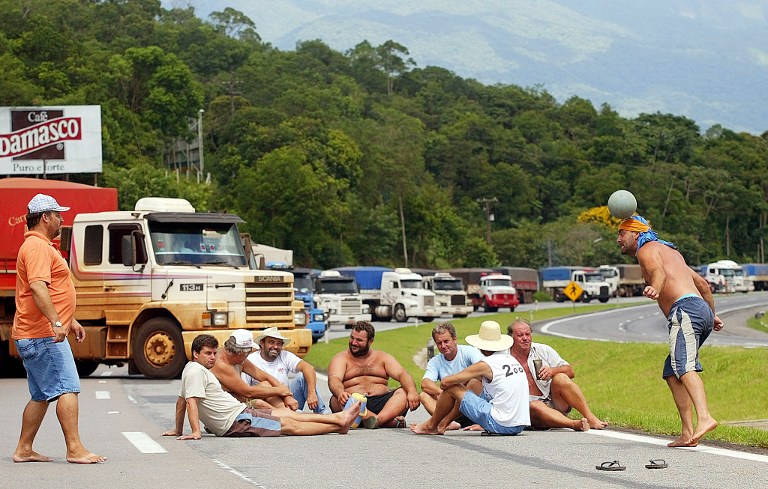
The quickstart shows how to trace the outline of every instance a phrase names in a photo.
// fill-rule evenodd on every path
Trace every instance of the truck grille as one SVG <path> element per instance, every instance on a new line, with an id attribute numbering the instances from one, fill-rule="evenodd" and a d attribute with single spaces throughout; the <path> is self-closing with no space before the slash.
<path id="1" fill-rule="evenodd" d="M 451 298 L 451 305 L 458 306 L 464 306 L 466 303 L 466 299 L 464 296 L 460 295 L 452 295 Z"/>
<path id="2" fill-rule="evenodd" d="M 353 315 L 360 314 L 361 310 L 362 302 L 360 299 L 344 299 L 341 301 L 340 312 L 342 314 L 349 315 Z"/>
<path id="3" fill-rule="evenodd" d="M 435 299 L 434 296 L 424 296 L 424 305 L 427 306 L 434 306 Z"/>
<path id="4" fill-rule="evenodd" d="M 246 284 L 246 321 L 249 327 L 262 327 L 279 326 L 283 328 L 294 328 L 293 303 L 293 284 L 289 282 L 253 282 Z"/>

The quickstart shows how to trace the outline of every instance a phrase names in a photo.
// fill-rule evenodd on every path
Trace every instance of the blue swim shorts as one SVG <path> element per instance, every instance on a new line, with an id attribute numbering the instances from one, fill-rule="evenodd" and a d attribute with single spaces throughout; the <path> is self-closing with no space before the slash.
<path id="1" fill-rule="evenodd" d="M 29 390 L 33 401 L 54 401 L 64 393 L 80 393 L 80 381 L 69 342 L 66 340 L 58 343 L 54 342 L 54 336 L 45 338 L 23 339 L 15 339 L 15 345 L 27 372 Z"/>
<path id="2" fill-rule="evenodd" d="M 525 426 L 513 426 L 509 427 L 501 425 L 492 417 L 491 412 L 492 404 L 483 398 L 478 396 L 472 391 L 468 390 L 462 399 L 460 406 L 460 411 L 467 417 L 490 433 L 505 435 L 516 435 L 522 432 Z"/>
<path id="3" fill-rule="evenodd" d="M 673 375 L 679 378 L 686 373 L 693 371 L 699 372 L 703 370 L 698 358 L 698 350 L 713 330 L 714 320 L 714 315 L 708 304 L 701 298 L 697 296 L 685 296 L 673 304 L 668 319 L 670 355 L 665 360 L 662 377 L 666 378 Z"/>

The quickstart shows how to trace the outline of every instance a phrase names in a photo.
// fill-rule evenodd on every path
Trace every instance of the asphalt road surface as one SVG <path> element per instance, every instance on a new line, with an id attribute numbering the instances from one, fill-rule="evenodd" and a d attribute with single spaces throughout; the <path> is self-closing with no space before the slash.
<path id="1" fill-rule="evenodd" d="M 65 485 L 94 488 L 129 488 L 195 486 L 238 488 L 320 488 L 333 487 L 390 488 L 432 487 L 455 488 L 493 487 L 632 488 L 762 488 L 768 486 L 768 454 L 718 448 L 707 442 L 693 449 L 672 449 L 665 446 L 671 438 L 645 436 L 611 429 L 578 433 L 567 430 L 527 431 L 516 437 L 490 437 L 468 432 L 450 432 L 443 436 L 416 436 L 407 429 L 352 430 L 349 434 L 269 439 L 224 439 L 207 435 L 198 441 L 180 441 L 159 435 L 173 426 L 174 408 L 180 381 L 161 381 L 126 375 L 126 368 L 102 368 L 82 382 L 80 427 L 85 446 L 110 458 L 104 465 L 83 467 L 64 462 L 64 445 L 52 405 L 34 447 L 42 453 L 56 458 L 53 463 L 15 464 L 10 459 L 18 437 L 22 410 L 29 396 L 25 379 L 0 379 L 0 405 L 5 416 L 0 417 L 0 464 L 3 468 L 0 488 L 60 488 Z M 594 466 L 616 459 L 627 469 L 620 472 L 599 472 Z M 665 459 L 670 467 L 652 471 L 644 467 L 650 459 Z M 409 423 L 427 419 L 422 408 L 408 415 Z M 593 315 L 576 322 L 581 331 L 595 323 Z M 624 309 L 621 317 L 631 318 L 638 309 Z M 326 399 L 329 395 L 325 384 L 321 382 Z M 654 322 L 663 322 L 663 318 L 655 317 Z"/>

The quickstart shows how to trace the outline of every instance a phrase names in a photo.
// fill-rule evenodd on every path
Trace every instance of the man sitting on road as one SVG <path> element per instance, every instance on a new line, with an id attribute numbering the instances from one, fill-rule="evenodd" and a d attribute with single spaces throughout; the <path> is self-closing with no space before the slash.
<path id="1" fill-rule="evenodd" d="M 473 364 L 482 360 L 483 356 L 477 348 L 467 345 L 458 345 L 455 327 L 449 322 L 437 324 L 432 332 L 432 337 L 435 344 L 440 353 L 429 360 L 427 367 L 421 382 L 421 390 L 420 399 L 421 403 L 429 414 L 433 415 L 438 398 L 443 391 L 437 382 L 450 375 L 456 374 Z M 462 414 L 457 418 L 455 423 L 449 424 L 448 429 L 457 429 L 461 427 L 469 427 L 475 424 L 471 420 Z M 482 382 L 478 379 L 469 380 L 468 386 L 478 395 L 482 392 Z"/>
<path id="2" fill-rule="evenodd" d="M 451 422 L 462 413 L 489 433 L 505 435 L 515 435 L 520 433 L 530 422 L 525 371 L 509 351 L 513 339 L 501 333 L 501 326 L 496 321 L 484 321 L 480 327 L 478 335 L 472 335 L 466 338 L 467 343 L 479 348 L 484 357 L 481 361 L 470 366 L 458 373 L 444 378 L 441 383 L 444 392 L 439 396 L 434 412 L 429 420 L 420 424 L 411 424 L 411 430 L 417 434 L 444 434 Z M 482 377 L 484 392 L 483 397 L 477 395 L 464 385 L 475 377 Z"/>
<path id="3" fill-rule="evenodd" d="M 292 393 L 290 397 L 284 398 L 277 396 L 269 400 L 276 401 L 276 407 L 288 407 L 292 409 L 303 410 L 306 404 L 315 413 L 325 413 L 329 412 L 317 390 L 317 380 L 315 368 L 292 353 L 282 349 L 290 343 L 290 338 L 283 337 L 275 326 L 265 330 L 257 339 L 260 349 L 248 355 L 247 360 L 266 373 L 276 378 L 278 382 L 289 387 Z M 259 382 L 244 371 L 242 375 L 243 380 L 250 385 L 255 385 Z M 293 379 L 289 380 L 289 374 L 296 374 Z"/>
<path id="4" fill-rule="evenodd" d="M 602 429 L 608 425 L 595 416 L 591 411 L 579 386 L 571 380 L 576 375 L 573 369 L 551 346 L 532 342 L 530 325 L 523 318 L 518 318 L 506 329 L 514 341 L 510 352 L 524 368 L 527 377 L 530 403 L 531 426 L 538 429 L 561 428 L 569 428 L 579 431 L 587 431 L 591 428 Z M 573 407 L 582 414 L 583 418 L 575 420 L 565 416 Z M 541 367 L 537 378 L 535 374 L 534 360 L 541 360 Z"/>
<path id="5" fill-rule="evenodd" d="M 359 402 L 355 402 L 347 409 L 340 413 L 332 414 L 297 413 L 287 408 L 273 409 L 254 409 L 239 401 L 223 390 L 218 380 L 211 370 L 216 362 L 218 341 L 213 335 L 202 334 L 194 339 L 191 347 L 193 359 L 187 364 L 182 373 L 180 393 L 176 405 L 175 429 L 165 432 L 162 436 L 176 436 L 180 440 L 201 439 L 200 421 L 204 423 L 206 429 L 217 436 L 236 437 L 259 436 L 300 435 L 314 435 L 330 433 L 347 433 L 359 413 L 360 407 Z M 185 412 L 188 416 L 191 432 L 188 436 L 183 434 Z"/>
<path id="6" fill-rule="evenodd" d="M 288 386 L 280 383 L 277 379 L 258 368 L 246 358 L 256 349 L 252 334 L 249 330 L 239 329 L 234 330 L 216 356 L 216 361 L 211 371 L 218 379 L 223 389 L 231 394 L 237 399 L 255 408 L 272 408 L 277 403 L 276 399 L 282 400 L 284 406 L 288 406 L 295 410 L 298 406 Z M 242 379 L 243 372 L 260 382 L 256 385 L 251 386 Z M 286 402 L 288 398 L 293 399 Z"/>
<path id="7" fill-rule="evenodd" d="M 364 321 L 358 321 L 350 333 L 349 348 L 335 355 L 328 366 L 328 385 L 332 394 L 330 405 L 333 412 L 339 412 L 343 408 L 353 393 L 358 393 L 367 397 L 367 410 L 369 414 L 363 418 L 363 425 L 368 428 L 387 427 L 405 427 L 405 414 L 409 408 L 413 411 L 420 407 L 419 396 L 413 379 L 393 356 L 385 352 L 369 349 L 374 340 L 375 330 L 371 323 Z M 391 392 L 388 387 L 389 378 L 395 379 L 402 385 Z"/>

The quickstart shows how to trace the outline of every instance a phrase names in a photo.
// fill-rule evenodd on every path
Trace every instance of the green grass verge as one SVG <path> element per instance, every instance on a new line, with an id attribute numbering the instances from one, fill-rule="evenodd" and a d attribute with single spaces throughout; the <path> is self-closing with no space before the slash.
<path id="1" fill-rule="evenodd" d="M 679 435 L 680 423 L 670 392 L 661 376 L 662 363 L 669 349 L 665 344 L 620 343 L 574 340 L 536 334 L 533 340 L 550 345 L 575 367 L 576 379 L 595 414 L 615 426 L 640 430 L 649 433 L 674 436 Z M 749 349 L 733 347 L 704 347 L 699 354 L 706 371 L 701 374 L 707 392 L 710 410 L 721 423 L 717 430 L 707 435 L 708 439 L 768 449 L 768 431 L 747 427 L 727 426 L 728 422 L 765 419 L 768 402 L 768 364 L 765 360 L 765 349 Z M 377 333 L 373 347 L 391 353 L 409 372 L 419 385 L 424 369 L 415 363 L 415 359 L 426 347 L 433 324 L 422 324 Z M 461 344 L 466 336 L 477 333 L 480 323 L 487 319 L 495 319 L 505 328 L 517 315 L 535 321 L 571 315 L 575 311 L 568 307 L 528 313 L 502 313 L 491 316 L 453 320 Z M 347 348 L 347 337 L 324 343 L 315 344 L 304 359 L 321 371 L 325 371 L 333 355 Z M 596 305 L 578 309 L 579 314 L 618 307 L 614 305 Z"/>
<path id="2" fill-rule="evenodd" d="M 747 326 L 753 329 L 764 332 L 768 333 L 768 315 L 765 315 L 758 318 L 754 317 L 747 320 Z"/>

